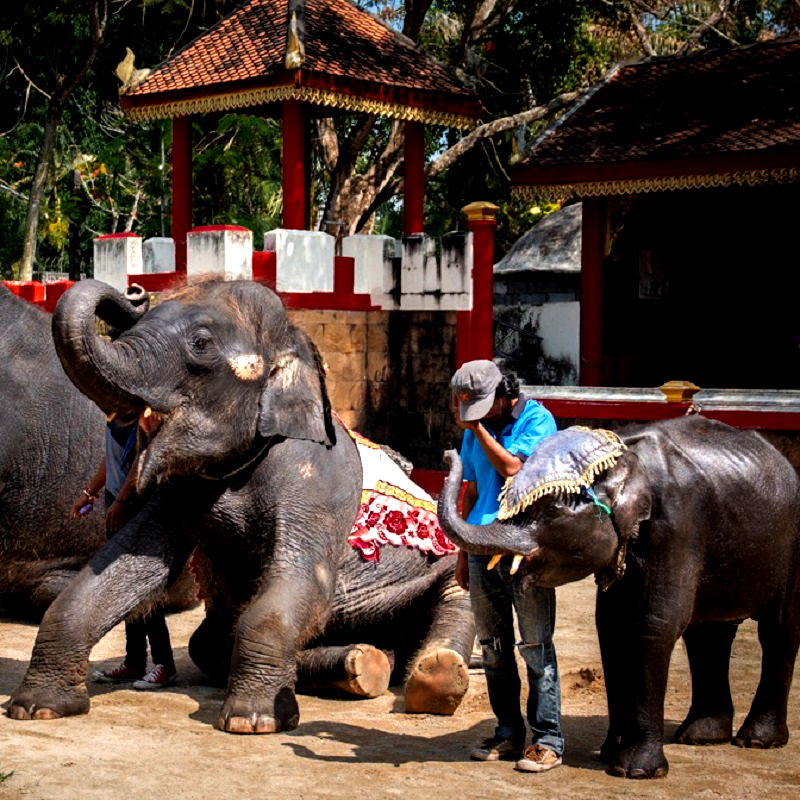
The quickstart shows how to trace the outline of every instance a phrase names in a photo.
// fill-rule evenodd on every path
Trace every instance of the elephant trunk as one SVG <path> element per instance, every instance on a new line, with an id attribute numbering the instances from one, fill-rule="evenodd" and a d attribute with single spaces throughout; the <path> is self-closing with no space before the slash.
<path id="1" fill-rule="evenodd" d="M 107 284 L 94 280 L 85 280 L 74 285 L 60 298 L 53 315 L 52 325 L 55 348 L 67 375 L 79 390 L 93 401 L 106 413 L 136 411 L 142 408 L 141 392 L 143 372 L 138 359 L 129 357 L 121 343 L 115 343 L 99 335 L 96 326 L 96 316 L 120 333 L 134 325 L 148 309 L 147 294 L 137 286 L 125 296 Z"/>
<path id="2" fill-rule="evenodd" d="M 487 525 L 468 524 L 457 511 L 457 503 L 462 481 L 463 471 L 461 460 L 455 450 L 445 451 L 444 459 L 450 466 L 450 471 L 445 481 L 438 503 L 438 514 L 440 523 L 450 539 L 463 550 L 478 555 L 494 555 L 498 553 L 514 553 L 522 555 L 529 553 L 537 547 L 529 533 L 510 523 L 495 522 Z"/>

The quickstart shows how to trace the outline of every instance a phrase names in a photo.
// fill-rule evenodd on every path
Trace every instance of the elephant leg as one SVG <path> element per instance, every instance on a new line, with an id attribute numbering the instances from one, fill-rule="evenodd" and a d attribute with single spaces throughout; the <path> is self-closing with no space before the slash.
<path id="1" fill-rule="evenodd" d="M 392 670 L 392 662 L 385 652 L 369 644 L 356 644 L 347 646 L 329 647 L 322 646 L 305 649 L 297 655 L 297 677 L 298 691 L 310 693 L 334 689 L 353 695 L 372 698 L 383 694 L 388 687 Z"/>
<path id="2" fill-rule="evenodd" d="M 608 714 L 608 728 L 606 737 L 600 748 L 600 760 L 610 766 L 615 760 L 620 749 L 625 721 L 632 718 L 634 711 L 630 689 L 632 677 L 628 655 L 631 633 L 628 626 L 635 623 L 630 619 L 623 621 L 625 616 L 629 616 L 630 600 L 622 585 L 615 584 L 604 592 L 598 591 L 596 601 L 596 623 L 604 677 Z M 634 574 L 626 575 L 626 582 L 635 578 Z"/>
<path id="3" fill-rule="evenodd" d="M 735 746 L 759 748 L 781 747 L 787 743 L 789 736 L 786 720 L 788 697 L 800 640 L 800 576 L 798 576 L 784 598 L 781 607 L 762 614 L 758 623 L 758 635 L 762 650 L 762 665 L 760 679 L 752 705 L 748 714 L 732 742 Z"/>
<path id="4" fill-rule="evenodd" d="M 691 575 L 682 575 L 682 564 L 663 564 L 662 580 L 656 581 L 652 570 L 648 576 L 648 584 L 645 591 L 644 577 L 637 572 L 624 578 L 624 585 L 612 586 L 609 591 L 616 590 L 613 604 L 598 603 L 598 624 L 606 679 L 612 685 L 609 694 L 610 729 L 604 753 L 609 759 L 609 775 L 636 779 L 665 777 L 668 771 L 668 763 L 663 751 L 663 712 L 670 658 L 676 641 L 690 621 L 693 593 L 685 588 L 691 585 Z M 684 581 L 678 586 L 670 582 L 671 575 L 681 575 Z M 618 613 L 614 619 L 608 615 L 611 609 Z"/>
<path id="5" fill-rule="evenodd" d="M 223 614 L 213 609 L 207 611 L 206 616 L 191 636 L 188 645 L 189 654 L 193 662 L 210 680 L 215 686 L 225 686 L 228 680 L 234 643 L 234 620 L 232 614 Z"/>
<path id="6" fill-rule="evenodd" d="M 330 614 L 333 580 L 319 581 L 314 579 L 313 573 L 288 572 L 283 569 L 277 574 L 266 575 L 262 583 L 263 589 L 240 614 L 237 624 L 227 694 L 215 727 L 230 733 L 272 733 L 296 728 L 299 722 L 299 711 L 295 695 L 297 654 L 305 644 L 321 632 Z"/>
<path id="7" fill-rule="evenodd" d="M 422 645 L 410 662 L 404 689 L 406 711 L 410 713 L 428 713 L 452 715 L 458 707 L 468 688 L 469 682 L 468 666 L 475 635 L 475 627 L 468 594 L 456 584 L 453 569 L 448 569 L 440 580 L 433 598 L 434 608 L 432 622 Z"/>
<path id="8" fill-rule="evenodd" d="M 85 682 L 91 649 L 105 634 L 141 603 L 156 597 L 167 584 L 171 575 L 178 572 L 188 556 L 190 547 L 151 528 L 137 525 L 135 518 L 99 550 L 89 563 L 59 595 L 45 613 L 35 643 L 29 667 L 20 686 L 11 694 L 7 714 L 14 719 L 50 719 L 89 712 L 90 702 Z"/>
<path id="9" fill-rule="evenodd" d="M 692 700 L 688 714 L 675 733 L 674 741 L 682 744 L 699 745 L 726 743 L 731 739 L 734 711 L 729 680 L 729 666 L 731 649 L 739 623 L 696 623 L 689 626 L 683 635 L 687 650 L 692 682 Z"/>

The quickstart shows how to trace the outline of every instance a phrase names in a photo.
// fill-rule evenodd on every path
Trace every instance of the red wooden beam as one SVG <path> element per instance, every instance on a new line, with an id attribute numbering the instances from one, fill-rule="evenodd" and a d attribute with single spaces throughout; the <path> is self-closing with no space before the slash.
<path id="1" fill-rule="evenodd" d="M 192 169 L 191 116 L 173 117 L 172 124 L 172 215 L 171 234 L 175 244 L 175 260 L 176 272 L 186 273 L 186 235 L 192 226 Z"/>
<path id="2" fill-rule="evenodd" d="M 606 234 L 606 198 L 587 198 L 583 201 L 581 241 L 580 312 L 579 336 L 580 340 L 580 365 L 579 370 L 580 384 L 586 386 L 603 386 L 602 373 L 603 341 L 603 264 L 605 256 Z"/>
<path id="3" fill-rule="evenodd" d="M 404 125 L 404 200 L 403 213 L 404 235 L 407 237 L 424 232 L 424 190 L 425 186 L 424 171 L 424 125 L 419 122 L 406 121 Z"/>
<path id="4" fill-rule="evenodd" d="M 305 120 L 303 104 L 296 100 L 287 100 L 282 103 L 282 192 L 283 204 L 282 225 L 284 229 L 304 230 L 308 228 L 309 191 L 308 182 L 305 133 Z"/>

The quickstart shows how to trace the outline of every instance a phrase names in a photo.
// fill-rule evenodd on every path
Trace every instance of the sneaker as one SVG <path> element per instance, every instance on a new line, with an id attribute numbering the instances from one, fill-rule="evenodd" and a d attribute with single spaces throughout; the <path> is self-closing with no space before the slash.
<path id="1" fill-rule="evenodd" d="M 513 760 L 519 758 L 522 754 L 522 746 L 512 740 L 498 736 L 493 736 L 484 740 L 481 745 L 470 752 L 470 758 L 474 760 L 483 761 Z"/>
<path id="2" fill-rule="evenodd" d="M 110 683 L 129 682 L 134 681 L 142 677 L 142 672 L 131 670 L 124 663 L 112 669 L 95 671 L 92 676 L 94 681 L 100 683 Z"/>
<path id="3" fill-rule="evenodd" d="M 540 744 L 534 744 L 526 748 L 521 759 L 516 763 L 515 769 L 526 772 L 543 772 L 554 768 L 562 764 L 562 757 L 552 750 Z"/>
<path id="4" fill-rule="evenodd" d="M 141 678 L 133 683 L 133 688 L 143 690 L 153 690 L 162 688 L 174 682 L 176 678 L 176 674 L 173 670 L 170 674 L 164 666 L 159 664 L 154 666 L 153 669 Z"/>

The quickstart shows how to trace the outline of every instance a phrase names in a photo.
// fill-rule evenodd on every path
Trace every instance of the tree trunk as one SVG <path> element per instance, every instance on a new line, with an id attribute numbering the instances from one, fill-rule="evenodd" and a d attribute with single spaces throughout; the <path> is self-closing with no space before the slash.
<path id="1" fill-rule="evenodd" d="M 32 280 L 33 265 L 35 260 L 41 203 L 47 187 L 49 172 L 49 168 L 55 147 L 56 134 L 62 111 L 61 104 L 56 105 L 51 99 L 44 127 L 44 134 L 30 191 L 27 215 L 25 225 L 22 256 L 17 271 L 17 279 L 25 281 Z"/>

